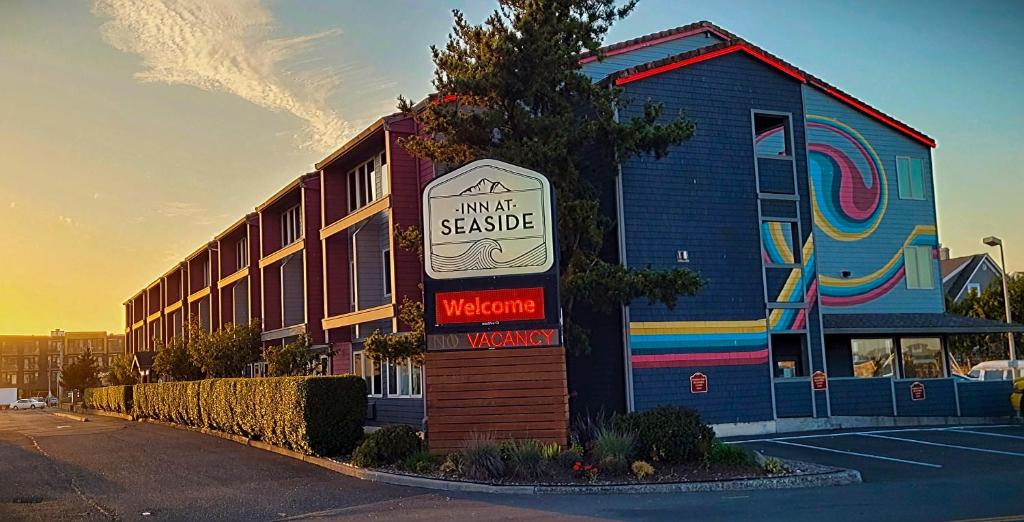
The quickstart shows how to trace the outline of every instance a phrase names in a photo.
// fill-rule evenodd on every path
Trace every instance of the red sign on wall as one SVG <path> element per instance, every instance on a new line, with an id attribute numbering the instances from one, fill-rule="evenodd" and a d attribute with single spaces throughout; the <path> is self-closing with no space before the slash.
<path id="1" fill-rule="evenodd" d="M 436 321 L 438 325 L 475 323 L 479 324 L 515 321 L 541 320 L 545 318 L 544 287 L 526 288 L 441 292 L 435 293 L 436 311 Z"/>
<path id="2" fill-rule="evenodd" d="M 827 375 L 822 371 L 815 371 L 812 375 L 811 381 L 813 390 L 818 391 L 827 390 Z"/>
<path id="3" fill-rule="evenodd" d="M 915 382 L 910 385 L 910 393 L 912 401 L 918 401 L 926 399 L 925 385 L 920 382 Z"/>
<path id="4" fill-rule="evenodd" d="M 707 393 L 708 389 L 708 380 L 705 374 L 698 372 L 690 375 L 690 392 L 694 394 L 701 393 Z"/>

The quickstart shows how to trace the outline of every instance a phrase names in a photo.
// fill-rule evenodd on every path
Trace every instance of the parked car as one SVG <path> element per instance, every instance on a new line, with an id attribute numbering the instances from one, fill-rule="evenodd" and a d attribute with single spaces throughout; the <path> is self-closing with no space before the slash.
<path id="1" fill-rule="evenodd" d="M 34 398 L 27 398 L 25 399 L 21 399 L 15 402 L 10 405 L 10 409 L 15 410 L 45 408 L 46 406 L 45 402 L 38 400 Z"/>
<path id="2" fill-rule="evenodd" d="M 46 402 L 49 406 L 54 407 L 58 405 L 58 398 L 54 396 L 51 396 L 47 398 Z"/>
<path id="3" fill-rule="evenodd" d="M 996 360 L 983 362 L 976 365 L 972 368 L 968 375 L 972 379 L 985 381 L 1002 380 L 1010 380 L 1014 378 L 1010 360 Z"/>
<path id="4" fill-rule="evenodd" d="M 1014 381 L 1014 386 L 1010 398 L 1011 404 L 1014 410 L 1020 414 L 1024 415 L 1024 409 L 1022 409 L 1022 397 L 1024 397 L 1024 378 L 1021 378 Z"/>

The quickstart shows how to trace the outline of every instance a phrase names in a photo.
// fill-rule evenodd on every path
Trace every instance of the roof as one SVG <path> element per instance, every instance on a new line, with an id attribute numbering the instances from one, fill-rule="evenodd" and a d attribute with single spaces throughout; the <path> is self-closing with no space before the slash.
<path id="1" fill-rule="evenodd" d="M 280 199 L 292 191 L 300 187 L 303 181 L 312 177 L 319 176 L 318 171 L 301 175 L 290 182 L 265 201 L 255 208 L 257 212 L 261 212 L 275 203 Z"/>
<path id="2" fill-rule="evenodd" d="M 148 351 L 143 352 L 136 352 L 134 355 L 134 365 L 138 367 L 141 370 L 147 370 L 151 368 L 155 359 L 156 352 Z"/>
<path id="3" fill-rule="evenodd" d="M 974 256 L 964 256 L 959 258 L 945 259 L 940 261 L 940 272 L 944 281 L 952 274 L 963 267 L 972 260 Z"/>
<path id="4" fill-rule="evenodd" d="M 1016 323 L 1009 324 L 997 321 L 946 313 L 910 313 L 908 314 L 823 314 L 823 325 L 826 334 L 968 334 L 1024 332 L 1024 325 Z"/>
<path id="5" fill-rule="evenodd" d="M 588 51 L 581 54 L 580 63 L 586 63 L 596 60 L 600 57 L 612 56 L 636 49 L 650 46 L 704 32 L 709 32 L 726 40 L 734 39 L 738 37 L 708 21 L 702 21 L 670 29 L 648 34 L 637 38 L 604 46 L 600 48 L 595 52 Z"/>
<path id="6" fill-rule="evenodd" d="M 943 287 L 947 296 L 955 300 L 959 300 L 963 294 L 965 288 L 973 280 L 975 275 L 983 264 L 989 264 L 994 272 L 1001 275 L 1002 271 L 987 253 L 982 254 L 977 254 L 940 262 L 940 266 L 943 271 Z M 963 260 L 947 275 L 945 271 L 946 266 L 941 263 Z"/>
<path id="7" fill-rule="evenodd" d="M 404 113 L 394 113 L 380 118 L 354 137 L 346 142 L 340 147 L 325 158 L 315 164 L 315 169 L 322 170 L 349 151 L 354 148 L 365 139 L 373 134 L 395 118 L 404 116 Z"/>
<path id="8" fill-rule="evenodd" d="M 742 52 L 769 65 L 799 81 L 813 86 L 860 112 L 885 124 L 927 146 L 934 148 L 936 144 L 934 140 L 923 133 L 900 121 L 883 113 L 879 110 L 760 48 L 719 28 L 709 22 L 699 22 L 707 29 L 712 29 L 731 36 L 726 41 L 632 67 L 615 72 L 603 79 L 601 83 L 612 83 L 619 86 L 675 69 L 735 52 Z M 627 43 L 611 45 L 607 48 L 612 49 Z M 654 34 L 639 39 L 649 38 L 655 40 Z"/>

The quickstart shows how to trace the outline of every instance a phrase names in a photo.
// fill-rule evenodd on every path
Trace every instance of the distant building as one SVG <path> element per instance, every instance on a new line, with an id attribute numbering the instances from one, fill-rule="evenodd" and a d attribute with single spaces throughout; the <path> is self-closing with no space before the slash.
<path id="1" fill-rule="evenodd" d="M 940 266 L 944 291 L 946 296 L 954 302 L 960 302 L 973 291 L 979 295 L 994 281 L 1001 279 L 1002 273 L 999 267 L 988 254 L 976 254 L 949 259 L 948 257 L 940 260 Z"/>
<path id="2" fill-rule="evenodd" d="M 104 331 L 86 332 L 67 332 L 60 330 L 53 330 L 49 336 L 31 335 L 0 335 L 0 387 L 18 387 L 20 397 L 57 395 L 62 353 L 64 358 L 63 364 L 68 364 L 88 350 L 93 354 L 103 374 L 107 371 L 114 355 L 125 353 L 124 335 L 118 334 L 110 334 Z"/>

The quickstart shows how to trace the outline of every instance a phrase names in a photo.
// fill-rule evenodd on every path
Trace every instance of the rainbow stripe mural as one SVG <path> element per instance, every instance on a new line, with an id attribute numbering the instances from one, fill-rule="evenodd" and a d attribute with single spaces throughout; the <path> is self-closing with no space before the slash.
<path id="1" fill-rule="evenodd" d="M 761 226 L 761 231 L 763 250 L 763 254 L 766 264 L 792 264 L 796 262 L 794 254 L 793 224 L 788 222 L 764 222 Z"/>
<path id="2" fill-rule="evenodd" d="M 813 234 L 810 234 L 802 249 L 803 269 L 793 269 L 775 302 L 784 303 L 797 303 L 804 302 L 808 304 L 806 308 L 794 309 L 772 309 L 769 315 L 768 322 L 771 332 L 781 332 L 795 330 L 801 330 L 807 327 L 807 313 L 812 309 L 817 298 L 818 284 L 814 271 L 815 255 Z"/>
<path id="3" fill-rule="evenodd" d="M 743 321 L 637 322 L 630 323 L 631 365 L 635 369 L 751 365 L 768 363 L 768 342 L 766 320 Z"/>
<path id="4" fill-rule="evenodd" d="M 902 246 L 894 254 L 887 263 L 877 270 L 867 275 L 849 279 L 820 276 L 821 290 L 821 300 L 823 305 L 837 307 L 853 306 L 871 301 L 885 294 L 898 284 L 905 277 L 904 254 Z M 912 246 L 925 246 L 938 247 L 936 226 L 918 225 L 903 243 L 903 247 Z"/>
<path id="5" fill-rule="evenodd" d="M 883 163 L 869 142 L 856 130 L 836 119 L 817 115 L 807 115 L 809 173 L 810 177 L 810 188 L 815 224 L 830 237 L 842 241 L 853 241 L 865 238 L 875 231 L 885 215 L 888 203 L 888 188 L 886 172 Z"/>

